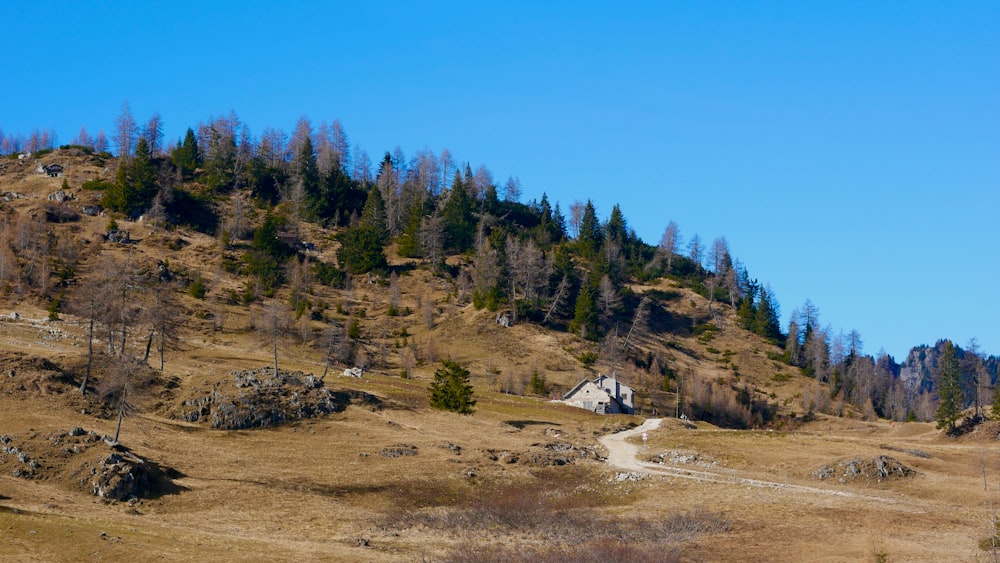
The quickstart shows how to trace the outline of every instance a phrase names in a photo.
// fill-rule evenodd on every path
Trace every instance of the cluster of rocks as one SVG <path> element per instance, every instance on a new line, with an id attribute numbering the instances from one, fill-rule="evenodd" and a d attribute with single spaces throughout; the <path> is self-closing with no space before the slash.
<path id="1" fill-rule="evenodd" d="M 325 388 L 323 379 L 299 371 L 291 372 L 282 371 L 276 374 L 272 368 L 266 368 L 236 371 L 231 379 L 217 384 L 206 396 L 185 400 L 177 417 L 190 422 L 208 422 L 213 428 L 234 430 L 271 427 L 295 421 L 343 411 L 349 404 L 364 404 L 374 408 L 380 404 L 377 398 L 367 393 L 356 391 L 335 391 Z"/>
<path id="2" fill-rule="evenodd" d="M 672 450 L 649 456 L 646 461 L 661 464 L 665 463 L 674 464 L 695 465 L 707 468 L 713 467 L 718 465 L 718 461 L 710 456 L 705 455 L 695 451 L 687 450 Z"/>
<path id="3" fill-rule="evenodd" d="M 505 464 L 518 464 L 537 467 L 569 465 L 578 461 L 589 459 L 597 461 L 603 461 L 604 457 L 600 455 L 596 447 L 590 446 L 579 447 L 564 441 L 557 441 L 544 444 L 533 444 L 528 452 L 516 452 L 508 450 L 499 450 L 489 449 L 484 452 L 487 459 L 494 462 Z"/>
<path id="4" fill-rule="evenodd" d="M 113 451 L 105 458 L 100 461 L 97 466 L 91 469 L 90 488 L 91 493 L 102 498 L 119 501 L 146 496 L 153 487 L 155 481 L 147 467 L 145 460 L 131 453 Z"/>
<path id="5" fill-rule="evenodd" d="M 28 453 L 16 446 L 12 445 L 12 437 L 5 435 L 0 435 L 0 464 L 7 462 L 7 456 L 11 456 L 18 464 L 13 468 L 12 473 L 13 477 L 28 478 L 32 478 L 40 467 L 39 463 L 30 457 Z"/>
<path id="6" fill-rule="evenodd" d="M 642 473 L 634 472 L 618 472 L 608 480 L 612 483 L 637 482 L 642 480 L 646 477 Z"/>
<path id="7" fill-rule="evenodd" d="M 843 461 L 831 466 L 823 466 L 816 470 L 816 477 L 821 480 L 836 479 L 841 483 L 845 483 L 849 481 L 864 480 L 881 482 L 885 480 L 905 478 L 917 474 L 916 471 L 904 465 L 897 460 L 888 456 L 880 455 L 871 459 L 855 459 Z"/>
<path id="8" fill-rule="evenodd" d="M 416 456 L 418 453 L 418 448 L 416 445 L 400 444 L 386 447 L 381 450 L 380 455 L 384 457 L 391 458 L 410 456 Z"/>
<path id="9" fill-rule="evenodd" d="M 63 203 L 73 199 L 72 195 L 63 190 L 59 190 L 47 196 L 47 200 L 52 202 Z"/>
<path id="10" fill-rule="evenodd" d="M 110 449 L 103 445 L 111 439 L 79 427 L 75 427 L 68 430 L 61 430 L 43 437 L 35 435 L 25 440 L 17 440 L 15 436 L 0 435 L 0 466 L 13 464 L 11 475 L 25 479 L 57 479 L 64 478 L 92 494 L 101 498 L 118 501 L 146 497 L 155 491 L 160 479 L 161 471 L 157 466 L 118 446 Z M 76 463 L 63 460 L 77 459 Z"/>

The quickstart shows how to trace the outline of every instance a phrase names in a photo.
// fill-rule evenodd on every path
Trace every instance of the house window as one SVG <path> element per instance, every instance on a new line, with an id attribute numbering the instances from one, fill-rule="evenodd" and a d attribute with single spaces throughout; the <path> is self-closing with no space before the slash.
<path id="1" fill-rule="evenodd" d="M 593 410 L 593 402 L 591 401 L 584 401 L 583 404 L 583 408 L 589 410 Z"/>

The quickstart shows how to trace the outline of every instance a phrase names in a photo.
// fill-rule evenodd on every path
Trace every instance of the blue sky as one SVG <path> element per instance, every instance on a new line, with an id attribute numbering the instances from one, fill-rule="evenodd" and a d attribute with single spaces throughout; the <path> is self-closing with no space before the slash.
<path id="1" fill-rule="evenodd" d="M 374 158 L 398 145 L 408 156 L 426 148 L 489 168 L 498 180 L 519 175 L 526 200 L 547 194 L 567 209 L 573 200 L 591 198 L 603 218 L 617 202 L 641 238 L 656 244 L 669 220 L 679 223 L 685 242 L 697 233 L 706 244 L 722 235 L 753 276 L 772 285 L 785 316 L 810 298 L 834 331 L 860 330 L 869 354 L 883 348 L 901 361 L 910 346 L 948 337 L 963 345 L 975 335 L 988 353 L 1000 354 L 1000 299 L 996 296 L 1000 153 L 1000 2 L 507 2 L 488 5 L 462 2 L 173 2 L 20 2 L 6 7 L 0 37 L 6 60 L 0 98 L 0 126 L 6 134 L 53 128 L 66 143 L 81 129 L 110 131 L 125 99 L 140 122 L 159 111 L 172 139 L 200 121 L 234 110 L 256 135 L 269 126 L 291 131 L 302 114 L 317 124 L 335 119 Z"/>

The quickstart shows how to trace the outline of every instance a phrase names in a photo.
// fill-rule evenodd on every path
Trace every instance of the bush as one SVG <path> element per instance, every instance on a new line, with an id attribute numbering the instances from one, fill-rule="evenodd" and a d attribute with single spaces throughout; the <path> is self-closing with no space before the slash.
<path id="1" fill-rule="evenodd" d="M 320 261 L 313 262 L 313 271 L 317 281 L 326 286 L 337 288 L 343 288 L 346 283 L 346 273 L 334 266 Z"/>
<path id="2" fill-rule="evenodd" d="M 188 288 L 188 294 L 197 299 L 203 299 L 207 293 L 207 287 L 200 275 L 197 275 L 192 281 Z"/>

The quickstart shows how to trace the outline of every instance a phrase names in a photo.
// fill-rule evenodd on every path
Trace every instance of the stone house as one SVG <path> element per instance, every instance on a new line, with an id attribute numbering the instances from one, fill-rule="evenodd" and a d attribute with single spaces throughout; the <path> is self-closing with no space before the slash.
<path id="1" fill-rule="evenodd" d="M 600 375 L 592 380 L 584 379 L 563 396 L 562 402 L 574 406 L 603 414 L 634 414 L 635 395 L 634 389 L 618 381 L 614 376 Z"/>

